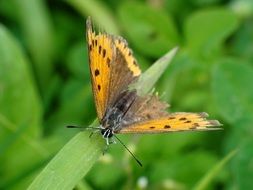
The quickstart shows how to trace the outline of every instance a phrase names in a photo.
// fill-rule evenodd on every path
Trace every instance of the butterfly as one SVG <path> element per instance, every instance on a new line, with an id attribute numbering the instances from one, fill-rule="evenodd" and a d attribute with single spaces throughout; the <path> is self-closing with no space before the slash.
<path id="1" fill-rule="evenodd" d="M 182 112 L 170 113 L 166 111 L 168 104 L 161 101 L 157 95 L 153 95 L 139 96 L 137 90 L 130 90 L 129 86 L 137 81 L 141 74 L 141 70 L 135 58 L 134 58 L 132 50 L 128 47 L 127 41 L 121 37 L 108 34 L 104 32 L 96 33 L 93 29 L 91 19 L 88 17 L 86 24 L 86 32 L 89 60 L 89 64 L 92 88 L 98 118 L 100 125 L 99 129 L 102 135 L 106 140 L 107 146 L 111 143 L 110 139 L 118 134 L 130 133 L 134 134 L 155 133 L 161 133 L 181 131 L 198 131 L 219 129 L 220 123 L 216 120 L 207 120 L 206 117 L 209 116 L 205 113 L 192 113 Z"/>

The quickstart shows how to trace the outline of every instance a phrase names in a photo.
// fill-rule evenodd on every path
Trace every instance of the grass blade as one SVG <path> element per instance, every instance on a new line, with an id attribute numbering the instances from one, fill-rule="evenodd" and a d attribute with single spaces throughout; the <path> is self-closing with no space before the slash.
<path id="1" fill-rule="evenodd" d="M 142 96 L 148 93 L 152 89 L 154 85 L 164 72 L 168 66 L 170 64 L 178 49 L 177 47 L 170 51 L 158 60 L 146 71 L 142 74 L 137 82 L 130 86 L 130 89 L 137 89 L 138 94 L 141 96 Z"/>
<path id="2" fill-rule="evenodd" d="M 101 150 L 104 145 L 104 141 L 99 134 L 93 135 L 92 138 L 89 138 L 89 133 L 85 132 L 80 132 L 67 143 L 60 151 L 49 163 L 36 178 L 29 187 L 28 190 L 47 189 L 53 190 L 56 189 L 73 189 L 83 177 L 90 169 L 100 156 L 102 152 Z"/>
<path id="3" fill-rule="evenodd" d="M 235 156 L 238 151 L 237 149 L 230 152 L 230 153 L 219 162 L 218 162 L 216 166 L 215 166 L 201 179 L 193 189 L 194 190 L 204 190 L 208 188 L 208 186 L 215 177 L 220 171 L 228 162 L 229 161 Z"/>

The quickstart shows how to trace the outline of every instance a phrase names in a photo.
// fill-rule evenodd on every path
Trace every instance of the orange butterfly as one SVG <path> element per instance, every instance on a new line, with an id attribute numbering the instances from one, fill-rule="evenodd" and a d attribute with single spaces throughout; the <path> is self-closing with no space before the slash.
<path id="1" fill-rule="evenodd" d="M 114 136 L 119 140 L 114 134 L 129 133 L 159 133 L 179 131 L 195 131 L 219 129 L 221 128 L 216 127 L 221 125 L 217 120 L 207 120 L 206 117 L 209 116 L 205 113 L 184 113 L 186 112 L 168 113 L 165 109 L 169 106 L 165 103 L 160 101 L 156 95 L 149 95 L 142 97 L 137 94 L 136 90 L 129 90 L 128 86 L 133 83 L 139 78 L 141 71 L 134 57 L 132 52 L 127 43 L 122 37 L 112 35 L 105 33 L 101 33 L 97 34 L 93 31 L 92 26 L 91 19 L 87 18 L 87 37 L 89 57 L 89 62 L 93 93 L 95 101 L 97 114 L 100 124 L 99 130 L 101 131 L 102 136 L 106 139 L 107 145 L 110 144 L 110 139 Z M 140 164 L 138 160 L 136 161 Z"/>

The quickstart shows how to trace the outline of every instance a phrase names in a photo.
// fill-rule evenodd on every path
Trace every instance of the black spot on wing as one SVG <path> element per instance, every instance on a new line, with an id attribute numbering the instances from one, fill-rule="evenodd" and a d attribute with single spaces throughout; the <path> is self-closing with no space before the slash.
<path id="1" fill-rule="evenodd" d="M 106 50 L 104 48 L 103 50 L 103 58 L 104 58 L 106 54 Z"/>
<path id="2" fill-rule="evenodd" d="M 98 69 L 96 69 L 95 72 L 95 76 L 98 76 L 100 73 Z"/>
<path id="3" fill-rule="evenodd" d="M 99 54 L 101 54 L 101 53 L 102 48 L 100 44 L 99 49 Z"/>
<path id="4" fill-rule="evenodd" d="M 170 125 L 166 125 L 165 124 L 164 129 L 168 129 L 172 127 Z"/>
<path id="5" fill-rule="evenodd" d="M 99 92 L 101 90 L 101 86 L 99 85 L 97 85 Z"/>

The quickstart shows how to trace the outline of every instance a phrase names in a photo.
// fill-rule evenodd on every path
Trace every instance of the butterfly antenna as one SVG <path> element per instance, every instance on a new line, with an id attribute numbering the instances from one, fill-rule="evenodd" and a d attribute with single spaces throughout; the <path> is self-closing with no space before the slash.
<path id="1" fill-rule="evenodd" d="M 91 129 L 100 129 L 98 130 L 102 129 L 98 127 L 86 127 L 78 126 L 70 125 L 65 127 L 70 128 L 77 128 L 90 130 Z"/>
<path id="2" fill-rule="evenodd" d="M 127 147 L 116 135 L 113 136 L 119 141 L 122 146 L 123 144 L 123 148 L 124 146 L 125 148 L 132 156 L 138 164 L 142 167 L 143 165 L 142 164 L 135 156 Z"/>

